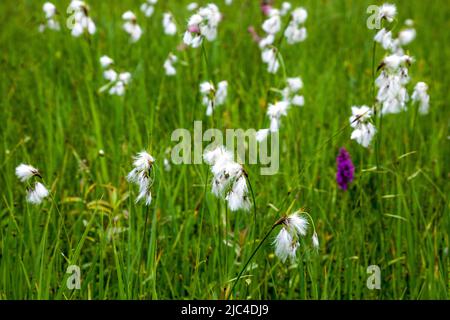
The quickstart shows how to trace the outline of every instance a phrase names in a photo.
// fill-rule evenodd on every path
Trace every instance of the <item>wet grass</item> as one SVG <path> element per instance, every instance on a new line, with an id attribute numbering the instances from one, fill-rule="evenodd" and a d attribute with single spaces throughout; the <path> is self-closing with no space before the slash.
<path id="1" fill-rule="evenodd" d="M 162 165 L 167 149 L 175 144 L 169 140 L 173 130 L 181 127 L 193 131 L 193 120 L 203 120 L 203 130 L 212 126 L 199 99 L 198 84 L 209 77 L 201 49 L 176 50 L 188 14 L 183 1 L 160 1 L 151 19 L 137 15 L 145 34 L 137 44 L 129 44 L 127 35 L 121 30 L 121 14 L 130 8 L 138 14 L 140 1 L 89 2 L 98 31 L 94 37 L 72 38 L 67 30 L 39 33 L 37 27 L 43 16 L 40 1 L 0 1 L 0 122 L 0 191 L 0 299 L 223 299 L 249 255 L 270 227 L 289 208 L 307 210 L 314 219 L 321 244 L 317 253 L 306 238 L 294 264 L 283 264 L 273 255 L 272 234 L 255 256 L 232 294 L 233 299 L 444 299 L 449 297 L 449 185 L 448 94 L 450 67 L 449 4 L 445 1 L 397 1 L 400 22 L 413 18 L 418 38 L 408 47 L 415 61 L 410 70 L 409 93 L 417 81 L 425 81 L 430 86 L 431 110 L 427 116 L 417 116 L 413 105 L 404 113 L 383 117 L 382 130 L 376 137 L 379 148 L 365 149 L 350 140 L 350 105 L 372 104 L 372 31 L 366 28 L 366 7 L 374 1 L 307 1 L 291 1 L 308 9 L 308 40 L 292 47 L 283 42 L 280 48 L 288 76 L 301 76 L 304 82 L 305 107 L 291 110 L 280 131 L 280 172 L 276 175 L 260 176 L 258 164 L 246 167 L 255 192 L 258 221 L 257 235 L 252 235 L 254 224 L 251 212 L 232 213 L 206 189 L 207 165 L 174 165 L 166 172 Z M 217 41 L 204 44 L 212 79 L 229 81 L 228 103 L 215 110 L 214 126 L 218 128 L 262 128 L 266 123 L 266 105 L 277 97 L 269 88 L 283 88 L 283 74 L 269 75 L 260 60 L 260 51 L 247 32 L 248 25 L 260 26 L 262 19 L 257 0 L 236 1 L 230 8 L 217 1 L 224 16 Z M 157 159 L 153 202 L 148 209 L 133 202 L 137 191 L 125 181 L 133 154 L 145 148 Z M 38 207 L 26 204 L 24 187 L 15 177 L 14 168 L 23 161 L 39 168 L 53 196 Z M 104 82 L 98 58 L 105 53 L 113 58 L 118 69 L 132 73 L 132 82 L 123 98 L 97 93 Z M 355 182 L 347 192 L 340 191 L 335 183 L 336 157 L 341 146 L 349 150 L 356 168 Z M 177 37 L 163 36 L 161 22 L 163 11 L 172 11 L 180 27 Z M 166 78 L 162 65 L 170 51 L 186 63 L 177 66 L 177 77 Z M 66 286 L 68 265 L 79 265 L 81 272 L 81 290 L 69 290 Z M 378 265 L 381 270 L 381 290 L 369 290 L 366 285 L 368 265 Z M 63 14 L 69 1 L 59 1 L 54 3 Z M 380 62 L 383 52 L 377 49 L 375 60 Z"/>

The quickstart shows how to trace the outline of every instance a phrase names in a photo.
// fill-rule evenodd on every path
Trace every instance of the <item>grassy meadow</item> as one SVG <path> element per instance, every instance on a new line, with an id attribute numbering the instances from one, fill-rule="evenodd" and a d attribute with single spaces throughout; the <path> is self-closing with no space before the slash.
<path id="1" fill-rule="evenodd" d="M 292 0 L 293 7 L 302 6 L 308 11 L 306 41 L 291 46 L 282 40 L 278 48 L 285 64 L 277 74 L 269 74 L 261 60 L 261 52 L 246 29 L 252 25 L 260 34 L 263 17 L 258 0 L 235 0 L 229 7 L 221 0 L 214 0 L 223 15 L 215 42 L 204 41 L 204 47 L 178 50 L 190 15 L 185 0 L 159 0 L 150 19 L 138 9 L 143 0 L 87 1 L 98 32 L 73 38 L 64 23 L 69 0 L 53 2 L 60 13 L 61 31 L 37 31 L 44 18 L 42 1 L 0 1 L 0 299 L 226 299 L 349 299 L 446 299 L 450 297 L 449 229 L 449 164 L 450 6 L 448 1 L 392 0 L 398 11 L 397 31 L 406 19 L 413 19 L 417 37 L 407 48 L 414 61 L 409 69 L 411 80 L 406 87 L 410 93 L 419 80 L 429 84 L 430 113 L 421 116 L 410 102 L 407 111 L 388 115 L 375 122 L 378 131 L 368 149 L 350 139 L 351 106 L 373 105 L 373 73 L 385 54 L 378 46 L 373 59 L 373 31 L 366 27 L 368 5 L 383 3 L 376 0 Z M 256 226 L 252 210 L 232 212 L 210 192 L 211 175 L 207 164 L 173 165 L 165 171 L 164 158 L 170 159 L 171 135 L 176 128 L 192 130 L 194 120 L 203 120 L 203 128 L 267 128 L 266 106 L 278 97 L 270 88 L 284 88 L 284 72 L 289 77 L 302 76 L 305 106 L 291 109 L 280 127 L 280 167 L 277 175 L 260 175 L 260 165 L 245 165 L 256 199 Z M 318 251 L 310 245 L 311 230 L 301 242 L 295 261 L 282 263 L 274 254 L 274 231 L 257 252 L 232 291 L 234 280 L 255 248 L 275 221 L 285 214 L 301 209 L 312 215 L 320 243 Z M 132 166 L 132 157 L 144 148 L 156 159 L 152 203 L 147 207 L 135 201 L 138 190 L 125 179 Z M 25 187 L 14 174 L 19 163 L 28 163 L 38 168 L 51 195 L 38 206 L 27 204 Z M 105 83 L 99 59 L 103 54 L 112 57 L 117 70 L 131 72 L 132 78 L 123 97 L 98 92 Z M 199 82 L 228 80 L 228 96 L 225 104 L 216 108 L 213 117 L 206 117 L 199 92 Z M 348 191 L 340 190 L 336 183 L 336 157 L 341 146 L 348 150 L 355 166 L 355 178 Z M 135 44 L 122 29 L 122 13 L 133 10 L 144 33 Z M 66 286 L 69 265 L 80 266 L 82 288 L 73 291 Z M 366 284 L 369 265 L 378 265 L 381 271 L 381 289 L 369 290 Z M 173 12 L 178 28 L 176 36 L 164 35 L 161 20 L 165 11 Z M 162 66 L 170 51 L 179 57 L 176 76 L 166 77 Z"/>

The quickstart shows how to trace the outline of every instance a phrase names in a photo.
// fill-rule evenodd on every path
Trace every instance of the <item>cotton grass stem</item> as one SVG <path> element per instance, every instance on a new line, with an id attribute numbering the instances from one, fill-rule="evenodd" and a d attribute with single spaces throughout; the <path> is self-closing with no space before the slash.
<path id="1" fill-rule="evenodd" d="M 213 81 L 214 79 L 211 78 L 212 74 L 211 75 L 210 67 L 206 51 L 204 44 L 204 41 L 201 46 L 202 48 L 202 53 L 206 66 L 206 72 L 209 80 Z"/>
<path id="2" fill-rule="evenodd" d="M 252 197 L 253 207 L 253 211 L 254 219 L 255 229 L 256 231 L 257 221 L 257 215 L 256 202 L 252 185 L 249 178 L 248 179 L 248 175 L 245 176 L 249 186 L 250 192 Z"/>

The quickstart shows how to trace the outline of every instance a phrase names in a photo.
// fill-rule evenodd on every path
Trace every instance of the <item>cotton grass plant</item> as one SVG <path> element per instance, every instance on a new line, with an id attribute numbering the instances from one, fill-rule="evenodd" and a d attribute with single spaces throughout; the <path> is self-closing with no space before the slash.
<path id="1" fill-rule="evenodd" d="M 118 3 L 70 1 L 72 24 L 66 25 L 65 6 L 32 2 L 16 7 L 8 1 L 0 3 L 1 12 L 16 12 L 2 29 L 4 73 L 1 83 L 2 161 L 0 227 L 0 298 L 13 299 L 400 299 L 447 298 L 448 221 L 445 144 L 448 109 L 444 107 L 446 82 L 445 37 L 438 30 L 445 25 L 446 8 L 435 2 L 410 1 L 408 7 L 384 4 L 377 13 L 381 29 L 365 30 L 361 25 L 369 3 L 359 2 L 350 7 L 337 0 L 322 8 L 314 2 L 218 1 L 206 3 L 143 1 Z M 170 134 L 174 129 L 187 128 L 202 118 L 207 129 L 261 128 L 256 134 L 260 149 L 273 132 L 280 135 L 280 170 L 273 176 L 258 175 L 261 164 L 248 164 L 220 144 L 202 154 L 204 164 L 180 165 L 172 162 Z M 376 264 L 382 269 L 382 291 L 368 291 L 366 267 Z M 81 290 L 72 290 L 66 287 L 68 265 L 81 268 Z M 34 158 L 42 171 L 20 161 Z M 142 145 L 152 152 L 143 151 L 130 158 Z M 29 19 L 30 9 L 35 9 L 36 18 Z"/>

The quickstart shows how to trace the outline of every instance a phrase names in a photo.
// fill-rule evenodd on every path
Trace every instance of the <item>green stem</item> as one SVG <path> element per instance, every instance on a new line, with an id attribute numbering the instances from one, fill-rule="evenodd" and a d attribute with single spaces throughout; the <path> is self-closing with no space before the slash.
<path id="1" fill-rule="evenodd" d="M 230 297 L 232 292 L 234 291 L 236 285 L 240 279 L 243 273 L 246 269 L 248 265 L 257 252 L 273 230 L 277 225 L 278 224 L 274 224 L 261 241 L 251 255 L 241 270 L 236 278 L 232 287 L 226 299 L 227 300 L 229 300 Z"/>
<path id="2" fill-rule="evenodd" d="M 281 67 L 283 72 L 283 78 L 285 84 L 287 81 L 287 76 L 286 69 L 283 57 L 282 57 L 281 53 L 277 48 L 277 55 L 280 62 Z"/>
<path id="3" fill-rule="evenodd" d="M 257 235 L 259 230 L 258 226 L 257 215 L 256 202 L 253 189 L 250 180 L 246 173 L 245 177 L 248 183 L 250 191 L 252 197 L 253 207 L 253 215 L 254 223 L 253 234 L 251 237 L 253 240 L 253 244 L 257 243 L 256 242 L 256 235 Z"/>

